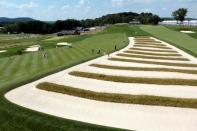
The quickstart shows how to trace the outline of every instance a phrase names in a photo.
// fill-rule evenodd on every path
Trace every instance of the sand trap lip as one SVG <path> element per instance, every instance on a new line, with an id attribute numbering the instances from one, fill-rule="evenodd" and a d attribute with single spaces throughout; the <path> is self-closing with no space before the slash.
<path id="1" fill-rule="evenodd" d="M 187 31 L 183 30 L 179 32 L 184 33 L 192 34 L 197 32 L 191 31 Z"/>
<path id="2" fill-rule="evenodd" d="M 127 129 L 145 131 L 164 131 L 168 130 L 179 131 L 196 131 L 197 127 L 196 123 L 197 119 L 197 109 L 180 108 L 170 107 L 152 106 L 148 106 L 129 104 L 120 104 L 116 103 L 102 102 L 75 97 L 56 93 L 52 92 L 43 91 L 34 87 L 41 82 L 50 82 L 54 83 L 71 84 L 71 87 L 73 82 L 77 82 L 75 81 L 74 77 L 70 78 L 68 73 L 81 67 L 90 65 L 90 64 L 99 62 L 100 61 L 106 61 L 108 57 L 104 56 L 87 62 L 48 76 L 41 79 L 25 85 L 15 89 L 4 95 L 10 101 L 21 106 L 37 111 L 56 116 L 69 119 L 91 123 L 101 125 L 120 128 Z M 123 85 L 127 88 L 124 89 L 120 89 L 117 84 L 113 89 L 114 83 L 109 81 L 108 83 L 103 81 L 97 84 L 95 79 L 95 81 L 88 82 L 88 79 L 83 78 L 83 83 L 73 84 L 76 86 L 85 86 L 86 82 L 93 83 L 87 87 L 90 88 L 94 88 L 95 85 L 98 91 L 101 85 L 108 84 L 106 88 L 108 92 L 112 91 L 117 92 L 127 92 L 139 94 L 149 94 L 165 96 L 170 96 L 174 97 L 178 96 L 183 97 L 190 98 L 190 93 L 193 93 L 192 98 L 196 97 L 197 88 L 191 88 L 187 86 L 182 86 L 179 93 L 178 86 L 172 88 L 176 86 L 170 86 L 165 90 L 162 86 L 155 90 L 154 87 L 157 88 L 156 84 L 149 91 L 147 84 L 139 85 L 135 84 L 135 90 L 132 90 L 132 84 L 128 85 L 124 83 L 118 83 Z M 195 62 L 196 58 L 172 46 L 174 50 L 178 51 L 180 53 L 185 57 L 190 59 Z M 126 48 L 114 53 L 110 54 L 112 57 L 121 52 L 127 50 L 133 46 L 133 38 L 129 38 L 131 43 Z M 145 87 L 140 90 L 136 88 L 140 88 L 140 86 Z M 130 87 L 129 91 L 125 90 Z M 163 89 L 162 92 L 158 89 Z M 107 88 L 111 88 L 108 91 Z M 104 88 L 99 91 L 106 89 Z M 183 93 L 188 93 L 187 95 Z M 70 79 L 67 79 L 68 76 Z"/>
<path id="3" fill-rule="evenodd" d="M 4 53 L 8 51 L 6 50 L 0 50 L 0 53 Z"/>

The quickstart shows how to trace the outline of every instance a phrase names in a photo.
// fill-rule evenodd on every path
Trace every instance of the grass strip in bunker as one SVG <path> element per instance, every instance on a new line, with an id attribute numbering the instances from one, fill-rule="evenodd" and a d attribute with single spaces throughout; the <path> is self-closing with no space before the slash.
<path id="1" fill-rule="evenodd" d="M 171 50 L 162 50 L 148 49 L 140 48 L 132 47 L 134 48 L 130 48 L 130 50 L 134 50 L 145 51 L 157 52 L 161 52 L 172 53 L 179 53 L 177 51 Z"/>
<path id="2" fill-rule="evenodd" d="M 124 51 L 125 53 L 138 54 L 145 55 L 158 56 L 171 56 L 176 57 L 174 56 L 179 57 L 183 55 L 179 54 L 173 54 L 175 53 L 170 54 L 170 53 L 165 54 L 161 53 L 163 54 L 159 53 L 155 53 L 143 52 L 135 51 L 129 50 L 131 51 L 127 50 L 129 51 Z"/>
<path id="3" fill-rule="evenodd" d="M 176 58 L 162 57 L 146 56 L 138 55 L 134 55 L 130 54 L 129 54 L 120 53 L 116 55 L 118 56 L 132 58 L 136 58 L 149 59 L 163 60 L 170 60 L 183 61 L 191 61 L 189 59 L 185 58 Z"/>
<path id="4" fill-rule="evenodd" d="M 117 103 L 134 104 L 150 105 L 159 106 L 181 107 L 188 108 L 197 108 L 197 99 L 185 99 L 181 98 L 163 97 L 157 96 L 139 95 L 122 94 L 108 93 L 96 92 L 87 90 L 70 87 L 69 86 L 59 85 L 51 83 L 41 83 L 36 87 L 39 89 L 51 92 L 54 92 L 68 95 L 78 97 L 87 99 L 100 101 Z"/>
<path id="5" fill-rule="evenodd" d="M 134 63 L 149 64 L 159 65 L 170 66 L 185 67 L 197 67 L 197 64 L 182 63 L 175 63 L 161 62 L 152 61 L 140 60 L 130 59 L 116 58 L 109 58 L 108 60 L 116 61 L 123 62 L 130 62 Z"/>
<path id="6" fill-rule="evenodd" d="M 73 76 L 88 78 L 93 79 L 108 81 L 118 82 L 127 83 L 131 83 L 148 84 L 165 85 L 174 85 L 191 86 L 197 86 L 197 79 L 177 79 L 161 78 L 154 78 L 138 77 L 131 77 L 121 76 L 117 76 L 101 74 L 85 72 L 78 71 L 75 71 L 68 73 Z"/>
<path id="7" fill-rule="evenodd" d="M 193 74 L 197 74 L 197 70 L 191 70 L 181 69 L 165 68 L 151 68 L 137 67 L 121 66 L 106 65 L 102 64 L 91 64 L 90 66 L 99 68 L 108 69 L 117 70 L 121 70 L 136 71 L 148 71 L 163 72 L 173 72 L 178 73 Z"/>
<path id="8" fill-rule="evenodd" d="M 143 45 L 135 44 L 134 47 L 145 47 L 150 48 L 163 49 L 171 49 L 173 48 L 167 47 L 157 46 L 147 45 Z"/>
<path id="9" fill-rule="evenodd" d="M 159 46 L 166 47 L 166 45 L 162 44 L 153 43 L 149 42 L 142 42 L 140 43 L 135 43 L 135 45 L 146 45 L 155 46 Z"/>

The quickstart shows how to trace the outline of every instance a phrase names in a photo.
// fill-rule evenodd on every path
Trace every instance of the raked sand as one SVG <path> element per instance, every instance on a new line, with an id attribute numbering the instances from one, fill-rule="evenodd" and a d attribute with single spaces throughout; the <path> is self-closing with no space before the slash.
<path id="1" fill-rule="evenodd" d="M 24 85 L 9 92 L 4 96 L 10 101 L 24 107 L 37 111 L 56 116 L 69 119 L 90 123 L 112 127 L 143 131 L 197 131 L 197 109 L 181 108 L 143 105 L 127 104 L 123 104 L 104 102 L 97 101 L 80 98 L 56 93 L 39 90 L 35 86 L 41 82 L 50 82 L 63 85 L 100 92 L 142 95 L 149 95 L 184 98 L 197 98 L 197 87 L 191 86 L 159 85 L 127 83 L 121 83 L 97 80 L 77 77 L 68 75 L 70 71 L 82 70 L 86 69 L 86 71 L 93 72 L 89 66 L 90 64 L 97 63 L 101 63 L 106 60 L 108 64 L 119 63 L 120 66 L 124 62 L 111 62 L 107 60 L 108 56 L 104 56 L 73 67 L 51 75 L 31 83 Z M 171 75 L 182 78 L 190 78 L 197 79 L 197 75 L 193 75 L 180 73 L 171 73 L 167 75 L 163 73 L 150 73 L 145 75 L 139 73 L 138 75 L 146 77 L 153 77 L 154 75 L 158 75 L 158 77 L 171 77 Z M 185 57 L 191 60 L 191 63 L 197 63 L 196 58 L 164 42 L 163 43 L 177 51 Z M 118 53 L 120 53 L 132 47 L 134 43 L 133 38 L 129 38 L 130 40 L 128 47 L 110 55 L 110 57 L 114 57 Z M 98 72 L 114 75 L 122 71 L 114 71 L 117 73 L 112 73 L 112 71 L 99 68 L 95 70 Z M 139 65 L 136 63 L 130 64 L 124 61 L 125 66 L 133 65 L 134 67 Z M 123 71 L 122 75 L 125 74 L 129 76 L 132 75 Z M 131 74 L 137 76 L 134 72 Z M 142 68 L 143 64 L 141 64 Z"/>

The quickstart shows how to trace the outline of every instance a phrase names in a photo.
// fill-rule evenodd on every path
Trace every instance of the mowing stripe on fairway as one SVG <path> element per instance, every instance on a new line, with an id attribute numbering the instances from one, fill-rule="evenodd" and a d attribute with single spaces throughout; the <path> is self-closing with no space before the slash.
<path id="1" fill-rule="evenodd" d="M 161 52 L 172 53 L 179 53 L 177 51 L 171 50 L 157 50 L 151 49 L 137 48 L 130 48 L 130 50 L 134 50 L 145 51 L 157 52 Z"/>
<path id="2" fill-rule="evenodd" d="M 197 64 L 182 63 L 174 63 L 160 62 L 151 61 L 141 60 L 128 59 L 118 58 L 109 58 L 108 60 L 116 61 L 125 62 L 139 63 L 146 64 L 151 64 L 160 65 L 171 66 L 186 67 L 197 67 Z"/>
<path id="3" fill-rule="evenodd" d="M 124 51 L 125 53 L 138 54 L 146 55 L 157 56 L 177 56 L 178 57 L 183 55 L 180 54 L 168 54 L 170 53 L 166 54 L 156 53 L 142 52 L 136 51 L 129 50 L 131 51 L 127 50 L 129 51 Z"/>
<path id="4" fill-rule="evenodd" d="M 100 101 L 109 102 L 120 103 L 137 104 L 148 105 L 165 106 L 178 107 L 197 108 L 197 99 L 189 99 L 179 98 L 165 97 L 155 96 L 139 95 L 121 94 L 112 93 L 108 93 L 96 92 L 72 87 L 54 84 L 45 82 L 46 83 L 41 83 L 36 87 L 39 89 L 47 91 L 59 93 L 87 99 Z"/>
<path id="5" fill-rule="evenodd" d="M 181 69 L 165 68 L 151 68 L 137 67 L 133 67 L 117 66 L 110 65 L 96 64 L 92 64 L 88 66 L 91 66 L 99 68 L 108 69 L 119 70 L 123 70 L 138 71 L 151 71 L 166 72 L 173 72 L 180 73 L 193 74 L 197 74 L 197 70 L 191 70 Z"/>
<path id="6" fill-rule="evenodd" d="M 141 45 L 137 44 L 133 46 L 136 47 L 146 47 L 150 48 L 163 49 L 173 49 L 169 47 L 156 46 L 145 45 Z"/>
<path id="7" fill-rule="evenodd" d="M 159 57 L 149 56 L 135 55 L 120 53 L 116 55 L 119 56 L 125 57 L 136 58 L 149 59 L 163 60 L 170 60 L 183 61 L 191 61 L 189 59 L 185 58 L 173 58 L 165 57 L 167 58 L 163 57 Z"/>
<path id="8" fill-rule="evenodd" d="M 154 78 L 138 77 L 132 77 L 120 76 L 116 76 L 101 74 L 85 72 L 78 71 L 75 71 L 68 73 L 73 76 L 88 78 L 93 79 L 108 81 L 118 82 L 127 83 L 131 83 L 148 84 L 165 85 L 175 85 L 192 86 L 197 86 L 197 79 L 175 79 L 159 78 Z"/>

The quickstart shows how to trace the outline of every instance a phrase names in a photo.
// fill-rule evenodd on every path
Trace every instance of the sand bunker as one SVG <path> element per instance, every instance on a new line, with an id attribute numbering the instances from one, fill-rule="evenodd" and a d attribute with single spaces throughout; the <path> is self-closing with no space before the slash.
<path id="1" fill-rule="evenodd" d="M 0 53 L 4 53 L 8 51 L 6 50 L 0 50 Z"/>
<path id="2" fill-rule="evenodd" d="M 29 52 L 36 52 L 40 50 L 41 46 L 39 45 L 34 45 L 30 46 L 24 51 Z"/>
<path id="3" fill-rule="evenodd" d="M 138 95 L 148 95 L 168 97 L 179 98 L 192 98 L 197 99 L 197 88 L 194 86 L 172 85 L 140 84 L 142 83 L 125 83 L 99 80 L 88 78 L 69 75 L 70 72 L 75 71 L 82 71 L 98 73 L 102 73 L 108 75 L 114 75 L 146 77 L 168 78 L 197 79 L 197 74 L 189 74 L 173 72 L 158 72 L 148 71 L 148 72 L 116 70 L 91 67 L 89 65 L 98 63 L 117 66 L 122 66 L 141 67 L 145 68 L 150 67 L 154 68 L 161 67 L 180 69 L 188 69 L 197 70 L 197 67 L 178 67 L 176 66 L 172 67 L 163 65 L 151 64 L 146 64 L 131 62 L 111 61 L 107 59 L 117 57 L 117 54 L 127 51 L 135 45 L 134 39 L 130 36 L 130 43 L 127 47 L 108 56 L 104 56 L 84 63 L 51 75 L 20 87 L 9 92 L 4 96 L 11 102 L 30 109 L 59 117 L 95 124 L 132 130 L 149 131 L 165 131 L 169 130 L 178 131 L 196 131 L 197 127 L 196 123 L 197 119 L 197 109 L 182 108 L 174 107 L 152 106 L 145 105 L 127 104 L 104 102 L 86 99 L 48 91 L 40 90 L 36 88 L 36 85 L 43 82 L 48 82 L 92 91 L 99 92 L 114 93 Z M 162 43 L 171 48 L 179 54 L 181 54 L 180 58 L 187 58 L 191 61 L 187 61 L 184 63 L 190 63 L 197 64 L 197 60 L 196 58 L 173 46 L 161 41 Z M 137 60 L 145 59 L 147 58 L 134 58 Z M 150 38 L 155 40 L 155 38 Z"/>
<path id="4" fill-rule="evenodd" d="M 191 34 L 196 33 L 193 31 L 186 31 L 183 30 L 179 32 Z"/>
<path id="5" fill-rule="evenodd" d="M 57 43 L 57 46 L 65 46 L 72 47 L 72 44 L 70 43 L 64 42 L 62 43 Z"/>

